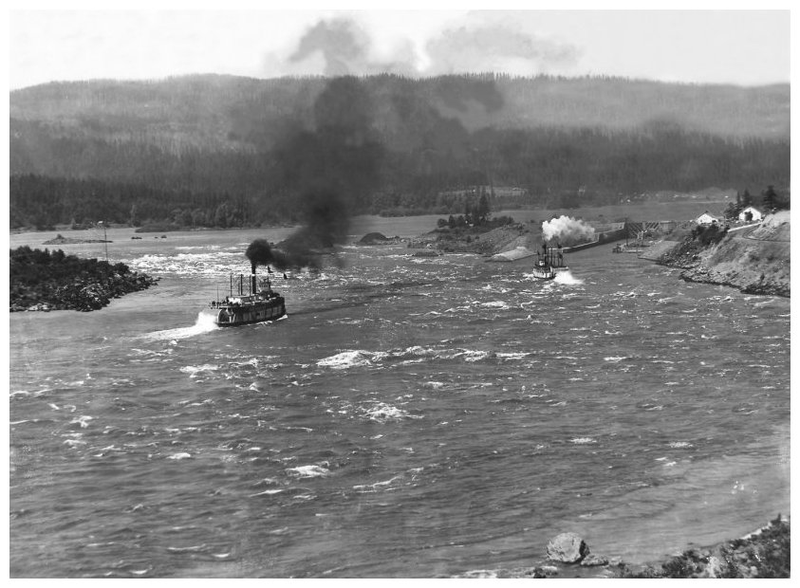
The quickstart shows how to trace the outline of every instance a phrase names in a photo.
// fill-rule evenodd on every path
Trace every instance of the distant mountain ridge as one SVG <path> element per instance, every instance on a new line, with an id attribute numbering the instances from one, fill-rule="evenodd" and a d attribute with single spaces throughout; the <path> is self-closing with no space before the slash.
<path id="1" fill-rule="evenodd" d="M 377 105 L 379 117 L 398 112 L 399 101 L 412 108 L 420 101 L 435 108 L 444 117 L 458 118 L 470 131 L 480 128 L 595 127 L 618 131 L 640 130 L 656 124 L 673 124 L 687 131 L 702 132 L 727 137 L 788 138 L 790 131 L 790 86 L 785 84 L 756 87 L 684 84 L 601 77 L 564 78 L 545 76 L 525 78 L 486 74 L 416 79 L 387 75 L 359 78 L 367 85 Z M 13 91 L 10 95 L 10 118 L 53 125 L 59 133 L 118 139 L 141 140 L 143 132 L 151 137 L 172 136 L 172 144 L 212 148 L 247 148 L 259 144 L 258 135 L 274 130 L 285 116 L 307 117 L 328 80 L 320 77 L 260 79 L 210 74 L 177 77 L 154 81 L 117 81 L 55 82 Z M 387 136 L 395 132 L 390 115 L 384 122 Z M 260 124 L 264 130 L 254 134 L 252 124 Z"/>

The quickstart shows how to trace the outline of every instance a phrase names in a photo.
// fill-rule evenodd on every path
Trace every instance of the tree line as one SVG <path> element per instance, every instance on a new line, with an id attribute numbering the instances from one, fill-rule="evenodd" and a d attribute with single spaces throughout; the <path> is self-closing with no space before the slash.
<path id="1" fill-rule="evenodd" d="M 39 230 L 52 229 L 57 225 L 69 225 L 75 228 L 85 228 L 100 221 L 136 227 L 146 227 L 156 225 L 161 229 L 193 227 L 226 228 L 249 226 L 255 222 L 249 201 L 241 196 L 235 197 L 229 193 L 191 192 L 187 190 L 169 191 L 140 184 L 130 184 L 99 179 L 78 179 L 25 174 L 12 176 L 10 180 L 10 228 L 31 227 Z"/>
<path id="2" fill-rule="evenodd" d="M 610 132 L 598 128 L 584 129 L 481 130 L 470 133 L 454 127 L 449 134 L 437 136 L 439 144 L 409 152 L 386 151 L 380 163 L 376 189 L 357 203 L 353 212 L 392 215 L 424 213 L 444 214 L 463 213 L 469 191 L 485 190 L 494 209 L 515 206 L 561 208 L 606 205 L 641 192 L 664 190 L 689 191 L 711 187 L 772 186 L 786 196 L 790 175 L 789 142 L 754 139 L 738 141 L 668 128 L 629 132 Z M 91 150 L 104 155 L 86 160 L 92 172 L 83 180 L 66 175 L 14 174 L 10 183 L 10 227 L 45 227 L 63 224 L 105 221 L 139 226 L 155 222 L 184 227 L 234 227 L 298 222 L 297 188 L 286 180 L 286 170 L 276 163 L 280 156 L 272 152 L 217 153 L 198 150 L 182 158 L 121 143 Z M 75 141 L 64 142 L 65 159 L 74 158 L 80 147 Z M 504 185 L 519 188 L 513 196 L 498 194 Z"/>

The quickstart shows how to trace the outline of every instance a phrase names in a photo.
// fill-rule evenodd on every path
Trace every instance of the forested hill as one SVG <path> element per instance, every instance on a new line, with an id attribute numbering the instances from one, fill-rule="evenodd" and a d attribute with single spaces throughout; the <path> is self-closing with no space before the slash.
<path id="1" fill-rule="evenodd" d="M 90 221 L 92 213 L 120 223 L 138 218 L 164 221 L 164 214 L 213 225 L 218 207 L 237 208 L 237 215 L 223 213 L 221 222 L 247 223 L 297 220 L 296 196 L 305 186 L 296 176 L 301 173 L 325 174 L 318 161 L 333 153 L 346 159 L 336 165 L 365 180 L 350 188 L 354 212 L 450 209 L 460 206 L 447 195 L 472 186 L 513 186 L 534 204 L 561 198 L 595 202 L 648 190 L 693 190 L 712 187 L 758 190 L 767 185 L 789 186 L 789 85 L 750 87 L 674 84 L 614 78 L 520 78 L 487 74 L 416 79 L 385 75 L 357 78 L 285 78 L 265 80 L 202 74 L 155 81 L 98 81 L 44 84 L 10 93 L 12 200 L 12 226 Z M 51 212 L 36 212 L 36 205 L 47 191 Z M 102 206 L 87 208 L 85 194 Z"/>
<path id="2" fill-rule="evenodd" d="M 541 126 L 564 127 L 600 127 L 621 130 L 642 129 L 659 122 L 669 122 L 689 131 L 699 131 L 723 136 L 787 138 L 789 133 L 790 88 L 788 84 L 753 88 L 718 85 L 679 84 L 617 78 L 563 78 L 544 76 L 529 78 L 490 75 L 456 76 L 416 79 L 388 75 L 359 78 L 378 104 L 379 115 L 393 113 L 402 117 L 404 107 L 419 113 L 419 106 L 434 107 L 441 116 L 458 118 L 469 127 L 528 128 Z M 328 83 L 328 78 L 284 78 L 263 80 L 219 75 L 174 77 L 158 81 L 103 81 L 50 83 L 11 92 L 10 118 L 77 127 L 73 130 L 99 137 L 168 133 L 173 145 L 188 144 L 208 149 L 241 142 L 257 144 L 285 118 L 309 116 L 316 99 Z"/>

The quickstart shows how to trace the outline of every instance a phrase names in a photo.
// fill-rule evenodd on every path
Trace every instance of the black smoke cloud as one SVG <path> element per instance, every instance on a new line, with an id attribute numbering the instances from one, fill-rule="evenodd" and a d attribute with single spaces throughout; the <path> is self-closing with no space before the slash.
<path id="1" fill-rule="evenodd" d="M 268 243 L 265 239 L 255 239 L 248 247 L 245 253 L 246 256 L 250 261 L 254 273 L 257 266 L 273 264 L 273 257 L 270 245 Z"/>
<path id="2" fill-rule="evenodd" d="M 295 62 L 301 61 L 316 53 L 322 54 L 325 62 L 324 74 L 331 76 L 341 76 L 349 74 L 353 65 L 363 65 L 369 42 L 367 35 L 358 26 L 355 22 L 347 19 L 334 19 L 329 21 L 322 20 L 308 30 L 301 39 L 296 50 L 290 57 L 290 61 Z"/>
<path id="3" fill-rule="evenodd" d="M 350 18 L 322 19 L 307 30 L 299 41 L 296 49 L 289 57 L 290 65 L 301 63 L 315 56 L 323 56 L 325 75 L 338 76 L 348 74 L 365 75 L 381 73 L 391 73 L 414 77 L 429 74 L 416 66 L 417 58 L 409 41 L 401 45 L 388 60 L 376 60 L 373 38 L 366 29 Z M 433 94 L 441 115 L 450 118 L 456 118 L 463 127 L 475 127 L 476 120 L 482 120 L 487 113 L 498 111 L 504 105 L 504 98 L 492 80 L 484 79 L 451 79 L 440 79 L 433 87 Z M 464 28 L 456 36 L 445 34 L 444 38 L 451 40 L 428 43 L 434 50 L 430 73 L 452 73 L 450 53 L 462 51 L 469 40 Z M 497 24 L 492 33 L 501 34 L 501 27 Z"/>
<path id="4" fill-rule="evenodd" d="M 290 73 L 312 73 L 299 65 L 316 58 L 321 59 L 322 74 L 327 76 L 368 75 L 383 73 L 393 73 L 411 77 L 427 77 L 451 74 L 488 72 L 522 75 L 534 75 L 576 66 L 582 51 L 574 45 L 549 39 L 525 32 L 516 21 L 491 19 L 483 13 L 472 13 L 464 25 L 446 28 L 425 43 L 423 55 L 417 54 L 410 38 L 396 45 L 391 55 L 378 58 L 373 33 L 350 17 L 322 19 L 307 29 L 284 65 Z M 275 56 L 268 56 L 268 61 L 275 61 Z"/>
<path id="5" fill-rule="evenodd" d="M 308 29 L 300 40 L 296 49 L 289 57 L 289 62 L 295 64 L 318 55 L 323 59 L 323 75 L 330 76 L 363 75 L 383 73 L 394 73 L 412 76 L 415 70 L 413 50 L 408 42 L 403 44 L 395 51 L 392 60 L 378 60 L 373 57 L 373 43 L 369 34 L 354 20 L 347 18 L 335 18 L 327 20 L 323 19 Z"/>
<path id="6" fill-rule="evenodd" d="M 481 13 L 473 13 L 468 16 L 464 25 L 445 29 L 427 41 L 424 48 L 425 66 L 421 66 L 423 56 L 416 54 L 410 39 L 397 46 L 391 56 L 378 59 L 373 34 L 351 17 L 341 17 L 321 20 L 306 30 L 285 65 L 292 71 L 306 67 L 316 58 L 321 60 L 323 73 L 328 76 L 361 75 L 392 73 L 412 77 L 430 77 L 469 73 L 508 73 L 520 75 L 533 75 L 576 65 L 581 51 L 573 45 L 543 38 L 524 32 L 519 24 L 500 15 L 498 20 Z M 503 96 L 490 79 L 440 79 L 434 88 L 434 95 L 439 100 L 440 114 L 448 118 L 455 117 L 467 128 L 474 128 L 485 122 L 486 115 L 500 110 L 505 102 Z"/>
<path id="7" fill-rule="evenodd" d="M 278 269 L 283 270 L 293 267 L 293 263 L 284 252 L 272 249 L 269 243 L 264 239 L 255 239 L 248 247 L 245 254 L 251 263 L 252 272 L 255 273 L 258 266 L 274 266 Z"/>
<path id="8" fill-rule="evenodd" d="M 292 195 L 302 227 L 270 252 L 273 264 L 280 269 L 309 267 L 318 269 L 321 265 L 321 256 L 346 239 L 353 208 L 367 201 L 378 183 L 384 150 L 375 130 L 372 101 L 362 83 L 354 77 L 340 77 L 331 79 L 315 101 L 312 120 L 306 127 L 294 130 L 281 138 L 273 153 L 278 170 L 278 178 L 282 191 Z"/>
<path id="9" fill-rule="evenodd" d="M 321 56 L 323 71 L 332 78 L 315 101 L 312 120 L 280 137 L 272 153 L 278 172 L 279 190 L 294 199 L 303 227 L 270 251 L 271 263 L 280 269 L 320 266 L 321 255 L 346 237 L 353 208 L 364 204 L 378 184 L 384 149 L 378 138 L 373 107 L 366 83 L 353 76 L 389 72 L 411 77 L 466 72 L 501 72 L 520 62 L 530 67 L 540 67 L 548 63 L 570 63 L 578 54 L 573 47 L 532 37 L 503 24 L 478 24 L 448 29 L 427 43 L 430 64 L 424 70 L 419 68 L 410 41 L 400 45 L 388 59 L 377 60 L 373 39 L 368 31 L 351 18 L 322 19 L 306 31 L 289 57 L 287 66 L 299 69 Z M 444 129 L 452 127 L 455 136 L 468 136 L 467 128 L 484 116 L 503 107 L 504 98 L 491 78 L 451 78 L 439 78 L 433 86 L 434 105 Z M 303 115 L 299 114 L 291 120 L 303 120 Z"/>

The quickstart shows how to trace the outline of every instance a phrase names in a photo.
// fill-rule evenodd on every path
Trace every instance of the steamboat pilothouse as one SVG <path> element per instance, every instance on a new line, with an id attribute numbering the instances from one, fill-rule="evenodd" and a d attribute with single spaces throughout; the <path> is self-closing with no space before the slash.
<path id="1" fill-rule="evenodd" d="M 211 302 L 209 309 L 214 319 L 215 324 L 221 327 L 235 326 L 278 319 L 286 315 L 284 297 L 272 290 L 271 283 L 268 277 L 258 280 L 253 266 L 252 273 L 247 281 L 249 286 L 249 294 L 245 294 L 244 275 L 240 274 L 238 278 L 238 294 L 234 293 L 234 288 L 236 280 L 232 273 L 230 277 L 230 293 L 222 300 L 216 300 Z"/>

